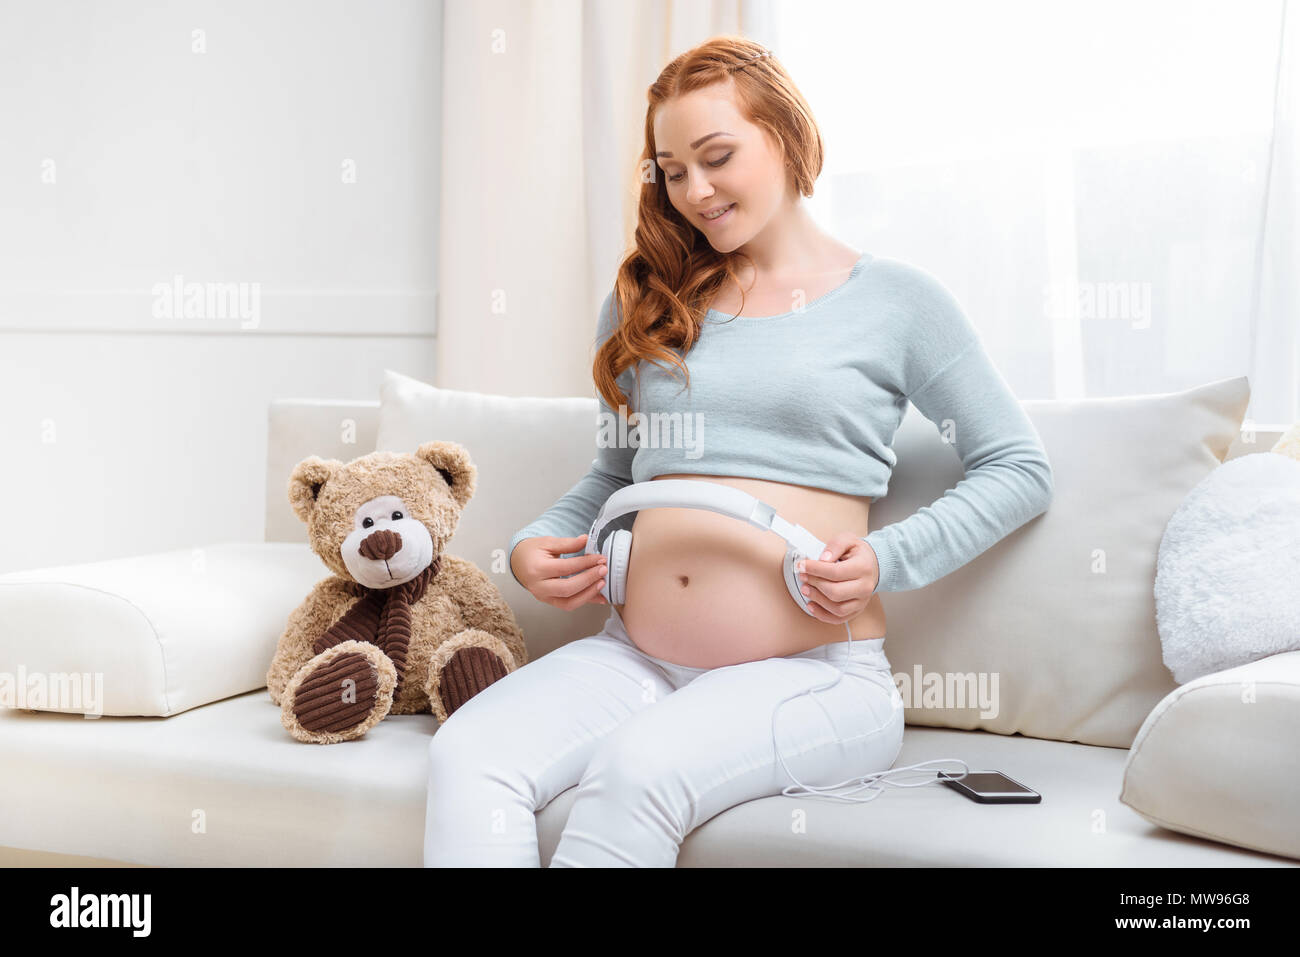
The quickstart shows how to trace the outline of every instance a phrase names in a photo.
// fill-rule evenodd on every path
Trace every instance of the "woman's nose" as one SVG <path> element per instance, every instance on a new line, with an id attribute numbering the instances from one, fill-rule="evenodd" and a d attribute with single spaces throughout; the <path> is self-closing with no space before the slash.
<path id="1" fill-rule="evenodd" d="M 688 190 L 687 197 L 689 203 L 696 208 L 700 207 L 712 194 L 711 188 L 693 188 Z"/>

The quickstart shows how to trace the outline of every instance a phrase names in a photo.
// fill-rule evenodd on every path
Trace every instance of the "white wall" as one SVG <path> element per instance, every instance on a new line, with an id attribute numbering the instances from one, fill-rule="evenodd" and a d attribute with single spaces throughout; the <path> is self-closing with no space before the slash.
<path id="1" fill-rule="evenodd" d="M 5 532 L 0 537 L 0 572 L 218 542 L 262 539 L 267 404 L 275 397 L 376 398 L 385 367 L 432 382 L 434 366 L 441 3 L 436 0 L 221 2 L 4 2 L 0 9 L 0 445 L 6 455 L 0 486 Z M 174 302 L 161 291 L 177 278 L 203 285 L 203 300 Z M 206 298 L 228 282 L 243 299 Z"/>

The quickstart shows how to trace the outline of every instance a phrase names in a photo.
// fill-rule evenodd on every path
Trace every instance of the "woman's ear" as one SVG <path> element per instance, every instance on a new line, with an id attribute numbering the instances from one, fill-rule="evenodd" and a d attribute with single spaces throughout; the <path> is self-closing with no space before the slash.
<path id="1" fill-rule="evenodd" d="M 444 441 L 433 441 L 421 445 L 415 453 L 416 457 L 425 461 L 434 467 L 448 487 L 455 501 L 463 509 L 475 492 L 476 482 L 476 468 L 472 462 L 467 449 L 456 443 Z"/>
<path id="2" fill-rule="evenodd" d="M 295 465 L 288 484 L 288 497 L 295 514 L 305 523 L 309 524 L 321 491 L 337 469 L 344 464 L 340 461 L 323 459 L 317 456 L 311 456 Z"/>

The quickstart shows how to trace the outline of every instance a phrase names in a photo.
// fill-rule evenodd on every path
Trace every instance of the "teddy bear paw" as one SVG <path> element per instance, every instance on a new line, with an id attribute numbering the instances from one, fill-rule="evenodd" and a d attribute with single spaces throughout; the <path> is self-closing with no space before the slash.
<path id="1" fill-rule="evenodd" d="M 371 643 L 349 640 L 327 649 L 303 665 L 285 688 L 281 713 L 282 723 L 296 739 L 305 742 L 327 744 L 358 738 L 385 717 L 391 709 L 397 678 L 396 668 L 388 657 Z"/>
<path id="2" fill-rule="evenodd" d="M 439 693 L 445 712 L 449 716 L 468 700 L 507 674 L 506 665 L 496 653 L 483 647 L 466 647 L 455 652 L 443 668 L 439 689 Z"/>
<path id="3" fill-rule="evenodd" d="M 467 629 L 452 637 L 436 649 L 431 658 L 428 682 L 426 688 L 431 707 L 440 722 L 444 722 L 471 698 L 517 669 L 518 663 L 504 641 L 492 634 L 478 629 Z"/>

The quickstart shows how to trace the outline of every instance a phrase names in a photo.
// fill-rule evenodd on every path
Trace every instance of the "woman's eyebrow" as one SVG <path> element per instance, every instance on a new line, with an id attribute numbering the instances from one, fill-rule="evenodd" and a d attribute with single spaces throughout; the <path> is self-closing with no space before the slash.
<path id="1" fill-rule="evenodd" d="M 692 150 L 698 149 L 701 144 L 714 137 L 724 135 L 732 135 L 722 131 L 717 131 L 704 136 L 694 142 L 689 144 Z M 669 151 L 657 151 L 656 157 L 672 157 L 673 153 Z"/>

